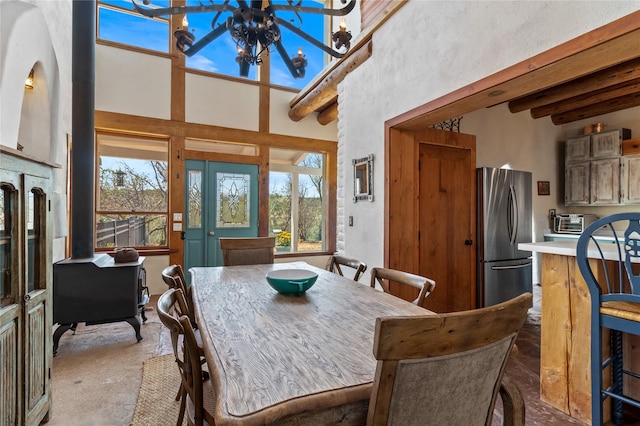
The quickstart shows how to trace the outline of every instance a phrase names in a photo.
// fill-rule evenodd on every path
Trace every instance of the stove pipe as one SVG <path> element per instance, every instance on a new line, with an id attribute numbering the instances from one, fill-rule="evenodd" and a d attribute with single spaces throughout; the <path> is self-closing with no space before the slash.
<path id="1" fill-rule="evenodd" d="M 96 1 L 74 0 L 72 22 L 72 140 L 71 163 L 72 167 L 70 207 L 71 213 L 71 255 L 73 259 L 92 258 L 94 254 L 94 231 L 95 227 L 94 204 L 95 162 L 94 129 L 95 94 L 95 41 Z"/>

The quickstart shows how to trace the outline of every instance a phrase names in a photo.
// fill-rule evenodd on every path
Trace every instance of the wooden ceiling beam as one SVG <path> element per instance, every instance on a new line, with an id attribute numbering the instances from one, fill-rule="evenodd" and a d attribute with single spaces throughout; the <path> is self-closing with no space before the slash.
<path id="1" fill-rule="evenodd" d="M 338 118 L 338 102 L 336 101 L 331 104 L 326 108 L 319 113 L 317 117 L 317 121 L 322 125 L 326 125 Z"/>
<path id="2" fill-rule="evenodd" d="M 561 101 L 531 109 L 531 117 L 535 119 L 544 117 L 550 115 L 556 115 L 610 100 L 626 95 L 640 91 L 640 78 L 624 83 L 616 85 L 609 88 L 603 89 L 577 96 Z"/>
<path id="3" fill-rule="evenodd" d="M 372 42 L 370 41 L 354 52 L 343 62 L 339 65 L 320 82 L 305 96 L 301 98 L 296 97 L 291 101 L 290 106 L 289 114 L 290 119 L 297 122 L 316 110 L 322 109 L 337 99 L 337 87 L 347 74 L 352 71 L 368 59 L 372 53 Z"/>
<path id="4" fill-rule="evenodd" d="M 581 108 L 561 114 L 551 115 L 552 122 L 557 125 L 564 124 L 579 120 L 638 106 L 640 106 L 640 92 L 638 92 L 596 104 Z"/>
<path id="5" fill-rule="evenodd" d="M 515 113 L 539 107 L 598 90 L 604 89 L 639 78 L 640 78 L 640 58 L 634 59 L 614 66 L 554 87 L 544 90 L 516 99 L 510 101 L 508 105 L 511 112 Z"/>

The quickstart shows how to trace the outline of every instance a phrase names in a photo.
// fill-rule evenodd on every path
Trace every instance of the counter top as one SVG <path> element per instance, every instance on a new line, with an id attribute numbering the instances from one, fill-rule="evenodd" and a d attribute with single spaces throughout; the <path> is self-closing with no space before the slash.
<path id="1" fill-rule="evenodd" d="M 518 245 L 518 249 L 527 251 L 576 257 L 577 240 L 566 240 L 564 241 L 552 241 L 542 242 L 520 243 Z M 618 256 L 616 246 L 614 243 L 602 243 L 600 246 L 606 260 L 618 260 Z M 599 259 L 601 258 L 599 252 L 594 243 L 591 243 L 588 252 L 588 257 Z M 640 263 L 640 259 L 635 258 L 631 261 L 635 263 Z"/>

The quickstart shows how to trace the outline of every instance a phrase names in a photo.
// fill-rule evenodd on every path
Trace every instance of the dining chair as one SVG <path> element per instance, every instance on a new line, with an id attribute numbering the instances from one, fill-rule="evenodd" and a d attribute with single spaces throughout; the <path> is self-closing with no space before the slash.
<path id="1" fill-rule="evenodd" d="M 173 351 L 179 370 L 181 378 L 180 392 L 179 392 L 181 403 L 176 425 L 181 426 L 186 412 L 189 425 L 213 425 L 214 395 L 211 381 L 207 372 L 203 370 L 201 352 L 196 340 L 195 333 L 188 316 L 184 314 L 186 303 L 180 289 L 171 288 L 160 296 L 157 303 L 157 313 L 164 326 L 168 328 L 170 332 Z"/>
<path id="2" fill-rule="evenodd" d="M 370 286 L 375 289 L 376 283 L 379 283 L 385 293 L 391 293 L 390 288 L 390 282 L 394 282 L 406 287 L 418 289 L 418 297 L 411 302 L 423 308 L 425 299 L 434 289 L 436 284 L 434 280 L 422 276 L 416 275 L 402 271 L 386 268 L 376 267 L 371 270 L 371 279 Z"/>
<path id="3" fill-rule="evenodd" d="M 348 267 L 354 270 L 353 280 L 358 281 L 361 276 L 367 269 L 367 264 L 356 259 L 346 257 L 336 254 L 331 256 L 327 265 L 327 270 L 338 274 L 342 276 L 344 275 L 341 267 Z"/>
<path id="4" fill-rule="evenodd" d="M 457 426 L 490 425 L 498 393 L 503 400 L 504 425 L 525 425 L 525 403 L 518 387 L 504 375 L 505 367 L 515 341 L 532 303 L 532 293 L 525 293 L 508 301 L 485 308 L 450 313 L 399 317 L 381 317 L 376 320 L 373 348 L 373 354 L 378 361 L 368 410 L 367 425 L 372 426 L 452 425 Z"/>
<path id="5" fill-rule="evenodd" d="M 188 309 L 186 313 L 192 322 L 192 326 L 197 329 L 197 325 L 193 305 L 193 299 L 191 293 L 191 288 L 187 284 L 182 266 L 178 264 L 173 264 L 163 269 L 161 273 L 164 282 L 171 288 L 177 288 L 181 289 L 185 297 Z"/>
<path id="6" fill-rule="evenodd" d="M 224 266 L 256 264 L 270 264 L 274 262 L 275 237 L 256 237 L 252 238 L 220 238 L 220 247 L 222 251 L 223 261 Z"/>
<path id="7" fill-rule="evenodd" d="M 640 371 L 631 372 L 631 356 L 626 360 L 623 345 L 623 333 L 640 335 L 640 212 L 614 214 L 598 219 L 586 228 L 578 239 L 576 254 L 578 267 L 590 293 L 591 325 L 590 349 L 591 353 L 591 389 L 592 420 L 593 424 L 601 424 L 610 413 L 605 413 L 604 404 L 610 402 L 612 410 L 611 415 L 614 423 L 619 426 L 623 420 L 625 403 L 640 409 L 640 401 L 625 394 L 624 376 L 640 378 Z M 594 238 L 605 234 L 614 237 L 613 243 Z"/>

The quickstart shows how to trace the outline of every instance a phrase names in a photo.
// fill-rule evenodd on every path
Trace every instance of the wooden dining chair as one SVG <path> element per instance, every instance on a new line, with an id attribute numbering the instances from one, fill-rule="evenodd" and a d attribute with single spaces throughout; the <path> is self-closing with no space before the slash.
<path id="1" fill-rule="evenodd" d="M 375 289 L 376 281 L 382 288 L 384 292 L 391 293 L 390 288 L 390 282 L 394 282 L 406 287 L 418 290 L 418 297 L 411 302 L 423 308 L 425 299 L 434 289 L 436 284 L 434 280 L 402 271 L 386 268 L 376 267 L 371 270 L 371 279 L 370 286 Z"/>
<path id="2" fill-rule="evenodd" d="M 214 420 L 212 414 L 214 410 L 214 395 L 211 381 L 207 372 L 203 370 L 201 350 L 197 342 L 195 333 L 188 316 L 184 314 L 186 303 L 180 289 L 170 288 L 158 298 L 157 309 L 158 315 L 164 326 L 168 328 L 170 332 L 173 351 L 181 376 L 180 397 L 181 403 L 176 425 L 181 426 L 186 412 L 189 425 L 214 425 Z"/>
<path id="3" fill-rule="evenodd" d="M 187 284 L 182 266 L 178 264 L 174 264 L 164 268 L 161 274 L 164 282 L 171 288 L 176 288 L 181 289 L 185 297 L 188 309 L 186 313 L 192 322 L 192 327 L 197 328 L 197 321 L 196 323 L 193 303 L 193 299 L 191 293 L 191 288 Z"/>
<path id="4" fill-rule="evenodd" d="M 275 237 L 256 237 L 254 238 L 220 238 L 220 247 L 222 251 L 223 261 L 224 266 L 244 265 L 253 264 L 270 264 L 274 262 Z"/>
<path id="5" fill-rule="evenodd" d="M 605 412 L 605 404 L 611 404 L 611 418 L 616 425 L 623 424 L 624 404 L 640 409 L 640 401 L 629 394 L 626 379 L 637 382 L 640 375 L 631 349 L 626 350 L 623 346 L 623 334 L 640 335 L 640 212 L 614 214 L 598 219 L 585 229 L 578 240 L 576 255 L 578 267 L 590 293 L 591 321 L 590 349 L 591 353 L 591 386 L 592 424 L 601 424 L 609 419 L 609 412 Z M 614 242 L 604 242 L 595 238 L 604 235 L 613 236 Z"/>
<path id="6" fill-rule="evenodd" d="M 361 276 L 367 269 L 367 264 L 356 259 L 346 257 L 336 254 L 331 256 L 327 265 L 327 270 L 338 274 L 342 276 L 344 275 L 342 268 L 346 267 L 350 268 L 354 270 L 353 280 L 358 281 Z"/>
<path id="7" fill-rule="evenodd" d="M 505 367 L 515 341 L 532 303 L 532 293 L 525 293 L 515 298 L 486 308 L 442 314 L 404 317 L 383 317 L 376 320 L 373 348 L 373 354 L 378 361 L 368 411 L 367 426 L 413 426 L 444 425 L 459 426 L 490 425 L 498 393 L 503 399 L 504 425 L 522 426 L 525 421 L 525 408 L 523 398 L 517 385 L 504 376 Z"/>

